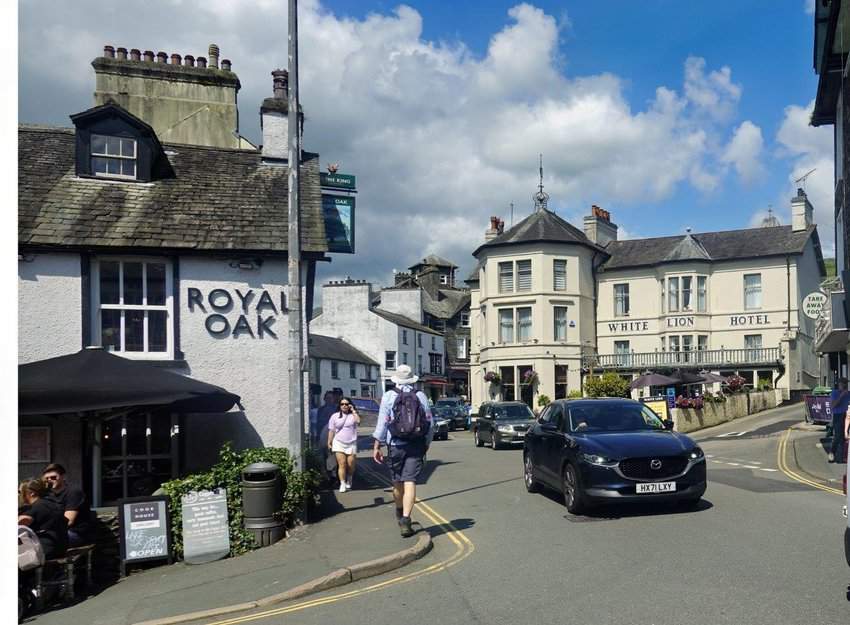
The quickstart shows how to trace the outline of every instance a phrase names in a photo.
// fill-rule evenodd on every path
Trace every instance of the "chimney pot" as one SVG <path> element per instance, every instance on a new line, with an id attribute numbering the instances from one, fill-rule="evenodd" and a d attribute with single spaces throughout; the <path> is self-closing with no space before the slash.
<path id="1" fill-rule="evenodd" d="M 185 66 L 194 67 L 195 61 L 194 56 L 190 55 L 186 55 L 184 58 L 184 64 Z"/>
<path id="2" fill-rule="evenodd" d="M 109 58 L 114 58 L 115 56 L 115 51 L 114 47 L 110 45 L 106 45 L 105 47 L 104 45 L 104 57 Z"/>
<path id="3" fill-rule="evenodd" d="M 210 44 L 208 49 L 209 67 L 218 69 L 219 65 L 219 59 L 220 53 L 218 45 L 214 44 Z"/>
<path id="4" fill-rule="evenodd" d="M 165 64 L 167 61 L 168 57 L 166 53 L 162 51 L 161 51 L 156 54 L 156 62 Z"/>
<path id="5" fill-rule="evenodd" d="M 207 66 L 207 60 L 206 58 L 201 56 L 196 59 L 196 63 L 197 67 L 202 68 L 206 68 Z"/>
<path id="6" fill-rule="evenodd" d="M 123 47 L 120 47 L 116 49 L 117 55 L 117 59 L 120 60 L 126 60 L 127 58 L 127 49 Z"/>
<path id="7" fill-rule="evenodd" d="M 231 61 L 228 59 L 223 59 L 221 62 L 221 69 L 225 71 L 231 71 Z"/>
<path id="8" fill-rule="evenodd" d="M 280 100 L 284 100 L 288 99 L 288 70 L 277 69 L 271 72 L 273 79 L 273 88 L 274 98 Z"/>
<path id="9" fill-rule="evenodd" d="M 181 55 L 174 53 L 171 56 L 171 64 L 174 65 L 180 65 L 181 63 Z"/>
<path id="10" fill-rule="evenodd" d="M 141 60 L 141 51 L 138 49 L 131 49 L 130 52 L 130 59 L 137 62 Z"/>
<path id="11" fill-rule="evenodd" d="M 145 62 L 153 62 L 154 58 L 154 54 L 153 51 L 147 50 L 143 52 L 143 57 Z"/>

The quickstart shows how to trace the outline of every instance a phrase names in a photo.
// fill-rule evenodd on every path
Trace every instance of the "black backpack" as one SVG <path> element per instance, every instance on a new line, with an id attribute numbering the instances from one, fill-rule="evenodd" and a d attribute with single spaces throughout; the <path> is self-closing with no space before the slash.
<path id="1" fill-rule="evenodd" d="M 426 436 L 430 425 L 427 419 L 425 410 L 420 401 L 415 390 L 405 391 L 399 389 L 393 404 L 393 417 L 389 424 L 389 430 L 393 437 L 404 440 L 418 439 Z"/>

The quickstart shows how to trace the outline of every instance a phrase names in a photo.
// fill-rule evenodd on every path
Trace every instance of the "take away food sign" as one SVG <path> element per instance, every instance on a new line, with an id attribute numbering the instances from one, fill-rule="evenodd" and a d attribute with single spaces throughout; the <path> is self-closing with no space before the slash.
<path id="1" fill-rule="evenodd" d="M 815 291 L 805 296 L 802 303 L 803 314 L 812 319 L 817 319 L 827 299 L 827 295 L 821 291 Z"/>

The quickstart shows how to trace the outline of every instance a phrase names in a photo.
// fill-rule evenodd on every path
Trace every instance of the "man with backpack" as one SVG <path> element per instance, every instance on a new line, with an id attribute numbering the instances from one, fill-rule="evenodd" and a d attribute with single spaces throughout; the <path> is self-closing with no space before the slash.
<path id="1" fill-rule="evenodd" d="M 382 398 L 374 434 L 373 459 L 380 464 L 385 462 L 390 470 L 397 518 L 402 537 L 411 537 L 414 533 L 410 519 L 416 495 L 416 481 L 424 465 L 425 456 L 433 437 L 432 418 L 430 406 L 424 393 L 415 390 L 414 385 L 418 380 L 408 365 L 399 365 L 391 379 L 396 387 L 385 392 Z M 386 458 L 381 451 L 381 443 L 386 443 L 388 447 Z"/>
<path id="2" fill-rule="evenodd" d="M 845 458 L 844 448 L 847 432 L 846 415 L 850 406 L 850 391 L 848 391 L 848 379 L 843 377 L 838 380 L 837 388 L 833 390 L 830 397 L 833 420 L 832 445 L 828 458 L 829 462 L 842 462 Z"/>

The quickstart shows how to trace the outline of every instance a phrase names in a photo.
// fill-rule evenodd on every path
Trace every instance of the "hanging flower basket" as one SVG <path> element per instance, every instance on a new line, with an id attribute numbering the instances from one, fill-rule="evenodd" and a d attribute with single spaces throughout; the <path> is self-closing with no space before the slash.
<path id="1" fill-rule="evenodd" d="M 484 375 L 484 380 L 494 385 L 500 385 L 501 380 L 497 372 L 491 371 L 487 371 Z"/>
<path id="2" fill-rule="evenodd" d="M 537 372 L 533 370 L 527 370 L 523 375 L 523 383 L 527 385 L 532 385 L 538 381 L 538 377 Z"/>

